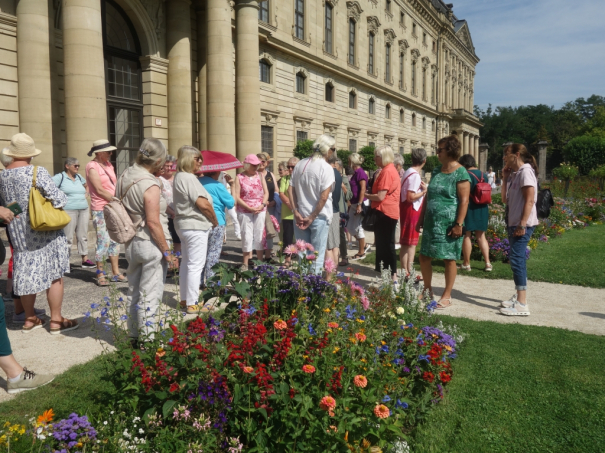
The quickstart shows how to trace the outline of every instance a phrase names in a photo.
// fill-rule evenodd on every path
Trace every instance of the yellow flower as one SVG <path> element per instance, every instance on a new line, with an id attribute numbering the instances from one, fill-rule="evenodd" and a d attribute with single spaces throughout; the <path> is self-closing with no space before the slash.
<path id="1" fill-rule="evenodd" d="M 329 313 L 331 310 L 329 308 L 325 308 L 323 311 L 327 313 Z"/>
<path id="2" fill-rule="evenodd" d="M 381 341 L 382 346 L 383 345 L 386 345 L 386 342 L 385 341 Z"/>
<path id="3" fill-rule="evenodd" d="M 334 351 L 333 352 L 334 354 L 338 352 L 340 349 L 339 347 L 335 347 Z"/>
<path id="4" fill-rule="evenodd" d="M 364 320 L 358 319 L 355 320 L 359 323 L 364 323 Z"/>
<path id="5" fill-rule="evenodd" d="M 359 360 L 363 362 L 365 363 L 368 361 L 364 358 L 363 358 Z"/>

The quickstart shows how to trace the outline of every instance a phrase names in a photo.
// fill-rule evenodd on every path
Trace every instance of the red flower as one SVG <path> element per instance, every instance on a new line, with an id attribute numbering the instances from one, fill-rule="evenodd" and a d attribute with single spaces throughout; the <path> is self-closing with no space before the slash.
<path id="1" fill-rule="evenodd" d="M 179 384 L 175 382 L 170 386 L 169 390 L 172 394 L 173 393 L 179 390 L 180 388 Z"/>
<path id="2" fill-rule="evenodd" d="M 446 373 L 447 372 L 443 371 L 439 373 L 440 380 L 444 383 L 451 381 L 451 375 Z"/>
<path id="3" fill-rule="evenodd" d="M 435 377 L 433 373 L 431 372 L 424 372 L 423 377 L 423 379 L 431 383 L 433 382 Z"/>

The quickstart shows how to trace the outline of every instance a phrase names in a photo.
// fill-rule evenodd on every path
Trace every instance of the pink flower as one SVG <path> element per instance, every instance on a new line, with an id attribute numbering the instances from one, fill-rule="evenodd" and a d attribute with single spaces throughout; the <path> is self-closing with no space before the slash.
<path id="1" fill-rule="evenodd" d="M 311 365 L 304 365 L 302 368 L 302 370 L 306 373 L 312 374 L 313 373 L 316 371 L 315 367 Z"/>
<path id="2" fill-rule="evenodd" d="M 334 322 L 329 322 L 328 325 L 329 328 L 334 329 L 339 327 L 338 323 Z"/>
<path id="3" fill-rule="evenodd" d="M 312 261 L 316 259 L 316 256 L 313 254 L 308 254 L 306 257 L 307 260 Z"/>
<path id="4" fill-rule="evenodd" d="M 334 398 L 330 396 L 326 396 L 321 399 L 321 400 L 319 405 L 322 410 L 326 410 L 326 411 L 334 409 L 336 405 L 336 402 Z"/>
<path id="5" fill-rule="evenodd" d="M 296 246 L 299 251 L 305 251 L 306 249 L 306 243 L 304 240 L 300 239 L 296 241 Z"/>
<path id="6" fill-rule="evenodd" d="M 312 244 L 308 243 L 306 243 L 306 249 L 311 252 L 315 251 L 315 250 Z"/>
<path id="7" fill-rule="evenodd" d="M 286 322 L 282 320 L 277 320 L 279 321 L 274 322 L 274 327 L 278 330 L 283 330 L 287 328 L 287 324 Z"/>
<path id="8" fill-rule="evenodd" d="M 248 366 L 244 366 L 246 367 L 243 367 L 243 372 L 247 374 L 248 374 L 252 373 L 253 369 L 253 367 Z"/>
<path id="9" fill-rule="evenodd" d="M 381 405 L 377 405 L 374 409 L 374 413 L 377 417 L 382 419 L 387 418 L 389 417 L 390 413 L 390 411 L 386 405 L 380 404 Z"/>
<path id="10" fill-rule="evenodd" d="M 364 388 L 367 386 L 368 382 L 367 378 L 365 376 L 361 375 L 358 375 L 354 377 L 353 381 L 355 386 L 357 387 Z"/>
<path id="11" fill-rule="evenodd" d="M 330 259 L 326 259 L 325 262 L 325 266 L 324 264 L 325 269 L 328 274 L 332 274 L 336 269 L 336 264 Z"/>
<path id="12" fill-rule="evenodd" d="M 298 253 L 298 249 L 296 245 L 292 244 L 290 245 L 289 245 L 285 248 L 284 253 L 287 255 L 294 255 Z"/>
<path id="13" fill-rule="evenodd" d="M 363 295 L 361 299 L 362 307 L 363 305 L 364 310 L 368 310 L 369 309 L 369 305 L 370 303 L 368 298 L 366 297 L 368 296 Z"/>

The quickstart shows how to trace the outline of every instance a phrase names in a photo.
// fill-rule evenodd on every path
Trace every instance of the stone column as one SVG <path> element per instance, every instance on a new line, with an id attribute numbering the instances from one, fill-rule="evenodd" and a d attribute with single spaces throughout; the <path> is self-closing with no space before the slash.
<path id="1" fill-rule="evenodd" d="M 469 134 L 466 132 L 464 132 L 463 135 L 463 154 L 468 154 L 469 152 Z"/>
<path id="2" fill-rule="evenodd" d="M 207 147 L 211 150 L 226 152 L 236 156 L 235 139 L 235 117 L 233 84 L 233 47 L 231 25 L 231 9 L 229 3 L 225 0 L 207 0 L 206 6 L 207 28 L 206 78 L 207 82 L 206 88 L 207 110 Z M 258 73 L 258 59 L 255 67 Z"/>
<path id="3" fill-rule="evenodd" d="M 192 126 L 192 108 L 191 63 L 191 31 L 190 0 L 172 0 L 167 3 L 167 18 L 166 33 L 168 58 L 169 62 L 168 67 L 167 87 L 168 101 L 168 150 L 170 154 L 176 155 L 179 148 L 184 145 L 193 145 Z"/>
<path id="4" fill-rule="evenodd" d="M 237 0 L 236 7 L 236 103 L 237 157 L 242 161 L 249 153 L 261 153 L 260 85 L 258 70 L 259 41 L 258 36 L 258 12 L 259 6 L 257 0 Z"/>
<path id="5" fill-rule="evenodd" d="M 548 141 L 541 140 L 537 142 L 539 153 L 538 165 L 539 167 L 539 181 L 542 182 L 546 180 L 546 169 L 547 149 Z"/>
<path id="6" fill-rule="evenodd" d="M 101 4 L 99 0 L 63 0 L 63 30 L 65 109 L 65 121 L 67 137 L 67 155 L 73 157 L 77 157 L 82 163 L 90 160 L 87 153 L 95 140 L 108 139 L 107 126 L 107 116 L 102 29 Z"/>
<path id="7" fill-rule="evenodd" d="M 479 149 L 479 137 L 477 136 L 475 136 L 474 141 L 474 153 L 478 166 L 479 164 L 479 160 L 480 156 Z"/>
<path id="8" fill-rule="evenodd" d="M 487 170 L 487 163 L 489 146 L 485 143 L 479 145 L 480 154 L 479 163 L 479 169 L 484 172 L 488 171 Z"/>
<path id="9" fill-rule="evenodd" d="M 206 85 L 207 81 L 206 74 L 206 55 L 207 31 L 206 14 L 205 5 L 196 9 L 197 17 L 197 48 L 198 92 L 198 113 L 199 147 L 202 150 L 208 149 L 207 142 L 207 116 L 206 93 Z"/>
<path id="10" fill-rule="evenodd" d="M 19 123 L 20 132 L 28 133 L 34 140 L 37 148 L 42 150 L 42 154 L 36 159 L 36 163 L 45 167 L 49 172 L 54 173 L 53 162 L 53 136 L 51 90 L 51 74 L 49 20 L 49 7 L 48 0 L 20 0 L 17 4 L 17 21 L 18 25 L 17 42 L 17 60 Z"/>

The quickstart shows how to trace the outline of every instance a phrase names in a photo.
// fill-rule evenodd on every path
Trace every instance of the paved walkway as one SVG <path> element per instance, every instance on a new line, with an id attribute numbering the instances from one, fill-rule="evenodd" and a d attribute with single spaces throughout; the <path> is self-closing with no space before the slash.
<path id="1" fill-rule="evenodd" d="M 591 334 L 605 335 L 605 290 L 539 282 L 529 284 L 529 300 L 531 317 L 508 317 L 500 315 L 497 308 L 501 301 L 509 298 L 515 290 L 512 281 L 481 279 L 458 275 L 453 294 L 453 306 L 443 311 L 444 314 L 503 323 L 516 323 L 530 325 L 559 327 Z M 51 336 L 46 329 L 39 329 L 29 334 L 23 334 L 19 326 L 11 323 L 14 308 L 12 302 L 6 302 L 6 315 L 10 338 L 15 357 L 20 363 L 37 372 L 58 374 L 77 364 L 85 363 L 101 353 L 104 347 L 111 349 L 111 338 L 105 331 L 99 341 L 89 322 L 83 324 L 78 330 L 65 335 Z M 91 303 L 101 301 L 108 293 L 107 288 L 99 288 L 94 284 L 95 270 L 85 270 L 75 267 L 65 278 L 65 295 L 63 305 L 64 316 L 78 318 L 81 322 Z M 224 248 L 223 261 L 235 263 L 240 261 L 240 247 L 230 231 L 228 244 Z M 352 268 L 360 274 L 355 278 L 368 284 L 377 275 L 371 267 L 352 264 Z M 168 281 L 163 301 L 174 308 L 177 303 L 177 289 L 173 282 Z M 440 295 L 444 285 L 444 278 L 442 274 L 435 274 L 434 281 L 435 294 Z M 0 402 L 11 398 L 5 391 L 6 385 L 3 375 L 0 379 Z M 40 294 L 36 302 L 37 308 L 48 308 L 45 294 Z M 0 292 L 5 293 L 6 278 L 0 279 Z M 127 284 L 119 284 L 118 290 L 126 295 Z M 120 264 L 124 270 L 128 264 L 122 258 Z M 7 262 L 2 266 L 3 276 L 7 272 Z M 77 257 L 72 264 L 79 265 Z"/>

